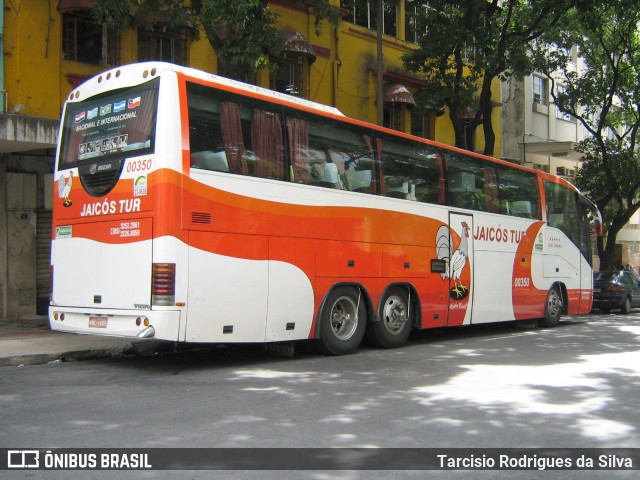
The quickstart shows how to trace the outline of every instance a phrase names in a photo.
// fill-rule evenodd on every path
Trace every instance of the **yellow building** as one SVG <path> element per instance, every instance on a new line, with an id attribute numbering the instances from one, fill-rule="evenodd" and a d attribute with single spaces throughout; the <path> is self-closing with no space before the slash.
<path id="1" fill-rule="evenodd" d="M 217 73 L 217 57 L 203 32 L 198 41 L 191 41 L 189 30 L 149 29 L 145 18 L 134 15 L 131 26 L 119 35 L 94 22 L 89 12 L 94 0 L 5 0 L 0 15 L 1 54 L 0 75 L 0 225 L 7 234 L 0 237 L 0 318 L 44 313 L 48 304 L 49 260 L 53 157 L 62 105 L 70 90 L 85 79 L 113 66 L 145 60 L 163 60 Z M 374 123 L 378 122 L 378 62 L 375 23 L 375 2 L 329 0 L 343 16 L 337 28 L 325 21 L 318 35 L 309 9 L 291 0 L 272 0 L 268 6 L 279 15 L 279 28 L 287 43 L 276 74 L 265 70 L 256 75 L 255 83 L 336 107 L 348 116 Z M 411 16 L 421 4 L 411 0 L 385 0 L 382 73 L 383 124 L 394 129 L 453 144 L 453 131 L 448 116 L 424 117 L 415 113 L 413 96 L 421 87 L 420 77 L 403 69 L 401 56 L 414 47 L 415 34 Z M 482 150 L 483 143 L 480 128 L 476 140 L 476 150 Z M 500 113 L 496 108 L 494 125 L 500 126 Z M 496 145 L 500 145 L 499 127 L 497 129 Z"/>

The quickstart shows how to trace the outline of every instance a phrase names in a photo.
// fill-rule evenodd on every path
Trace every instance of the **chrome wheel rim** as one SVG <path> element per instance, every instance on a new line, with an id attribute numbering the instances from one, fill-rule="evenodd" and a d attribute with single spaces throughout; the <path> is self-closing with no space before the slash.
<path id="1" fill-rule="evenodd" d="M 548 313 L 551 317 L 555 317 L 559 315 L 561 311 L 562 306 L 562 302 L 560 297 L 555 289 L 550 291 L 547 303 Z"/>
<path id="2" fill-rule="evenodd" d="M 358 323 L 357 306 L 353 299 L 345 296 L 342 296 L 336 300 L 331 309 L 331 328 L 334 335 L 341 340 L 347 340 L 353 336 L 356 331 Z"/>
<path id="3" fill-rule="evenodd" d="M 386 299 L 382 312 L 382 321 L 385 328 L 391 334 L 396 335 L 400 333 L 408 319 L 406 302 L 400 296 L 392 295 Z"/>

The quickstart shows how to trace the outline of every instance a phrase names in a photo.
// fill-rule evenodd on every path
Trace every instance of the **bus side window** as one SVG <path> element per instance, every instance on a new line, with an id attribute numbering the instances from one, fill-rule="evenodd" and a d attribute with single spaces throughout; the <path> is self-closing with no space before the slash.
<path id="1" fill-rule="evenodd" d="M 309 122 L 303 119 L 287 116 L 287 135 L 289 142 L 289 157 L 291 168 L 291 181 L 299 183 L 330 188 L 343 189 L 342 183 L 338 171 L 338 167 L 332 161 L 328 151 L 310 147 L 309 132 Z M 313 141 L 315 147 L 319 147 L 318 142 Z"/>
<path id="2" fill-rule="evenodd" d="M 298 182 L 298 175 L 309 176 L 302 182 L 325 187 L 369 193 L 373 193 L 373 164 L 371 148 L 366 141 L 367 135 L 363 135 L 362 128 L 336 122 L 316 116 L 309 124 L 308 166 L 301 171 L 293 164 L 293 170 L 297 177 L 294 181 Z"/>
<path id="3" fill-rule="evenodd" d="M 190 87 L 188 89 L 189 109 L 190 155 L 191 167 L 193 168 L 227 172 L 230 170 L 221 129 L 221 122 L 218 101 L 212 98 L 200 87 Z"/>
<path id="4" fill-rule="evenodd" d="M 220 171 L 271 179 L 284 180 L 284 136 L 281 122 L 280 107 L 266 102 L 248 99 L 201 85 L 188 83 L 187 87 L 189 118 L 191 161 L 192 168 Z"/>
<path id="5" fill-rule="evenodd" d="M 576 245 L 580 246 L 581 242 L 580 215 L 580 207 L 577 193 L 569 188 L 562 185 L 544 180 L 544 188 L 547 204 L 547 221 L 549 226 L 557 228 L 563 231 Z"/>
<path id="6" fill-rule="evenodd" d="M 393 198 L 409 199 L 412 192 L 415 196 L 415 188 L 410 187 L 416 184 L 412 178 L 413 169 L 411 163 L 411 159 L 406 156 L 410 153 L 411 146 L 407 145 L 403 145 L 384 135 L 382 142 L 381 161 L 384 186 L 381 190 L 385 196 Z"/>
<path id="7" fill-rule="evenodd" d="M 455 153 L 448 153 L 446 160 L 448 204 L 454 207 L 479 210 L 483 210 L 486 202 L 486 194 L 484 188 L 485 177 L 484 172 L 484 165 L 480 159 L 464 157 Z"/>
<path id="8" fill-rule="evenodd" d="M 442 156 L 430 147 L 426 146 L 421 146 L 420 150 L 416 156 L 414 168 L 415 168 L 415 197 L 417 201 L 445 205 L 445 188 L 444 169 Z"/>
<path id="9" fill-rule="evenodd" d="M 426 203 L 445 204 L 445 194 L 444 171 L 442 157 L 437 149 L 428 145 L 407 141 L 389 136 L 382 136 L 382 152 L 381 159 L 383 170 L 386 196 L 411 200 Z"/>
<path id="10" fill-rule="evenodd" d="M 187 84 L 189 119 L 190 167 L 198 169 L 244 174 L 248 173 L 245 155 L 240 109 L 238 104 L 226 101 L 219 101 L 217 91 L 201 85 Z"/>
<path id="11" fill-rule="evenodd" d="M 534 173 L 511 167 L 500 166 L 497 168 L 499 184 L 500 213 L 525 218 L 536 219 L 540 219 L 540 204 L 537 183 L 537 177 Z"/>

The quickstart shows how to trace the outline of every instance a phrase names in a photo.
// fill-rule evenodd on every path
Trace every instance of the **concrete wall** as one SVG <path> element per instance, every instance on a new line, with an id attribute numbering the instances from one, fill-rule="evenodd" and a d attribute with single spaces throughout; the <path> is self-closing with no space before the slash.
<path id="1" fill-rule="evenodd" d="M 36 227 L 38 212 L 48 204 L 45 193 L 45 178 L 50 178 L 52 167 L 52 153 L 47 151 L 33 151 L 22 153 L 5 154 L 0 157 L 0 224 L 4 227 L 0 236 L 0 319 L 36 314 Z"/>

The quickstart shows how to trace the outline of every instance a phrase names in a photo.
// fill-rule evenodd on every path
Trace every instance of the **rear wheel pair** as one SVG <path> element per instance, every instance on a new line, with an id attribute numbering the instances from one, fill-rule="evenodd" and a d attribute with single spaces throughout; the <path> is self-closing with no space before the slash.
<path id="1" fill-rule="evenodd" d="M 398 287 L 394 287 L 388 290 L 382 300 L 378 320 L 367 325 L 367 318 L 364 298 L 359 288 L 348 286 L 342 286 L 333 290 L 327 298 L 319 318 L 320 325 L 319 335 L 321 352 L 330 355 L 344 355 L 352 353 L 358 348 L 366 332 L 367 338 L 376 346 L 388 348 L 399 347 L 405 343 L 412 327 L 409 314 L 408 294 L 406 290 Z"/>

